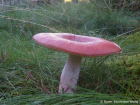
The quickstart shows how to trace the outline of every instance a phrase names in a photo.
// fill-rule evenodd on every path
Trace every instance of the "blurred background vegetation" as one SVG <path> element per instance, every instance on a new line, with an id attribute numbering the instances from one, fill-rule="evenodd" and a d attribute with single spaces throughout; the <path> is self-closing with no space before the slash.
<path id="1" fill-rule="evenodd" d="M 74 0 L 69 2 L 60 0 L 37 0 L 39 1 L 31 0 L 1 0 L 0 3 L 0 104 L 8 104 L 6 105 L 17 104 L 21 105 L 30 104 L 67 104 L 98 104 L 102 102 L 102 100 L 115 101 L 140 101 L 140 64 L 140 1 L 138 0 L 101 0 L 79 1 Z M 105 57 L 91 58 L 83 58 L 81 66 L 81 70 L 78 82 L 77 91 L 73 94 L 58 94 L 58 88 L 61 72 L 68 56 L 67 54 L 56 52 L 40 46 L 32 40 L 32 36 L 41 32 L 61 32 L 105 38 L 118 44 L 122 49 L 124 53 Z"/>

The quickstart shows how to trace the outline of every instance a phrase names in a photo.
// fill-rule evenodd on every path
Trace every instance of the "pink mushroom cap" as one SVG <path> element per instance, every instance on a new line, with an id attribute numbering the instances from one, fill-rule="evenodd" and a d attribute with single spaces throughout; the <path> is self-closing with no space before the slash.
<path id="1" fill-rule="evenodd" d="M 80 35 L 76 35 L 69 33 L 40 33 L 33 36 L 34 41 L 35 41 L 39 44 L 45 47 L 50 49 L 55 50 L 62 52 L 68 53 L 69 54 L 78 55 L 84 57 L 95 57 L 108 55 L 122 52 L 121 48 L 115 43 L 101 38 L 85 36 Z"/>

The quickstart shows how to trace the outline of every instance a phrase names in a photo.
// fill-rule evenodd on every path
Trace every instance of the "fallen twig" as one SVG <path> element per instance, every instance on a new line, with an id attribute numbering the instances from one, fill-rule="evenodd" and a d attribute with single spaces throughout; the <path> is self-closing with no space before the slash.
<path id="1" fill-rule="evenodd" d="M 129 34 L 138 30 L 140 30 L 140 28 L 139 28 L 132 30 L 121 34 L 114 37 L 108 40 L 111 40 L 118 37 L 128 34 Z"/>

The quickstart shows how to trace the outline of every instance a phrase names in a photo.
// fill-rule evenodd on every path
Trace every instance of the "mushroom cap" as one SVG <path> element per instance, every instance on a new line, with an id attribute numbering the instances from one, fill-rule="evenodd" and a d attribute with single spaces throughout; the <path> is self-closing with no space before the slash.
<path id="1" fill-rule="evenodd" d="M 115 43 L 101 38 L 85 36 L 80 35 L 76 35 L 69 33 L 40 33 L 33 36 L 34 41 L 43 46 L 50 49 L 58 51 L 63 52 L 70 54 L 77 55 L 85 57 L 88 57 L 103 56 L 118 53 L 122 52 L 121 48 Z"/>

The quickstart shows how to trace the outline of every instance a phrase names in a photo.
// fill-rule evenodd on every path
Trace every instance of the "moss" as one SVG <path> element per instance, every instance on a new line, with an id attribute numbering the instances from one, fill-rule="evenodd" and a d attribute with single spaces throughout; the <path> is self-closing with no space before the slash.
<path id="1" fill-rule="evenodd" d="M 115 68 L 114 67 L 114 71 L 116 70 L 117 71 L 117 73 L 119 76 L 123 76 L 120 78 L 115 79 L 116 77 L 115 75 L 114 79 L 117 80 L 118 83 L 130 92 L 133 93 L 139 94 L 140 92 L 140 77 L 139 79 L 140 73 L 140 54 L 135 55 L 123 56 L 113 62 L 109 62 L 109 64 L 113 67 L 115 64 L 117 67 L 116 69 Z M 118 67 L 119 69 L 120 71 L 118 72 Z M 125 92 L 127 91 L 122 91 Z"/>
<path id="2" fill-rule="evenodd" d="M 120 60 L 117 61 L 117 65 L 124 66 L 126 67 L 126 71 L 124 72 L 129 73 L 133 73 L 138 76 L 140 75 L 140 54 L 136 55 L 122 57 Z"/>

